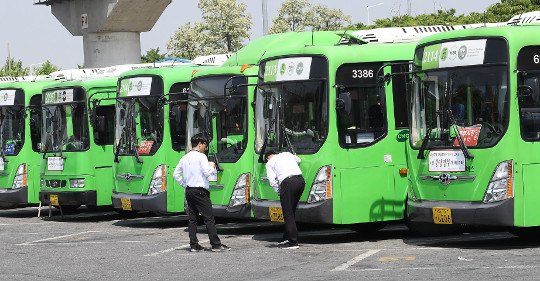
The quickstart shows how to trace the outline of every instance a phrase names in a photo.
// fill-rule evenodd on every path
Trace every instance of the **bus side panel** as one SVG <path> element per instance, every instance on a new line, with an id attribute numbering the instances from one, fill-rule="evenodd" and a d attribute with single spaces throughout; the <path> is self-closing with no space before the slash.
<path id="1" fill-rule="evenodd" d="M 28 203 L 39 203 L 40 181 L 40 170 L 39 163 L 36 164 L 38 165 L 29 165 L 28 168 Z"/>
<path id="2" fill-rule="evenodd" d="M 96 202 L 98 206 L 103 205 L 112 205 L 111 194 L 112 196 L 112 182 L 113 178 L 112 167 L 107 167 L 105 168 L 101 168 L 95 169 L 95 175 L 94 180 L 95 188 L 97 195 L 97 202 Z"/>
<path id="3" fill-rule="evenodd" d="M 184 188 L 177 183 L 173 177 L 174 171 L 180 159 L 185 153 L 175 153 L 171 152 L 170 155 L 167 155 L 168 160 L 167 161 L 167 212 L 184 212 Z"/>
<path id="4" fill-rule="evenodd" d="M 392 165 L 384 167 L 372 167 L 352 169 L 340 169 L 342 206 L 347 206 L 347 209 L 342 209 L 342 223 L 345 224 L 390 220 L 394 220 L 394 206 L 395 202 L 394 195 L 394 173 Z"/>
<path id="5" fill-rule="evenodd" d="M 406 164 L 401 166 L 395 166 L 393 170 L 394 172 L 394 180 L 395 178 L 394 187 L 395 196 L 394 205 L 394 219 L 399 220 L 403 219 L 405 216 L 406 202 L 409 182 L 406 174 L 403 175 L 399 173 L 399 169 L 405 169 L 407 168 Z"/>
<path id="6" fill-rule="evenodd" d="M 523 196 L 519 196 L 524 199 L 523 206 L 523 226 L 536 226 L 540 225 L 539 207 L 540 197 L 540 185 L 538 181 L 538 175 L 540 175 L 540 164 L 530 164 L 528 165 L 523 165 L 523 171 L 522 175 L 523 179 Z M 515 209 L 515 216 L 521 213 L 521 210 Z M 520 220 L 515 217 L 516 226 L 522 226 L 517 224 Z M 519 198 L 515 193 L 516 200 Z M 516 201 L 516 206 L 520 205 Z M 517 187 L 516 182 L 513 186 Z"/>

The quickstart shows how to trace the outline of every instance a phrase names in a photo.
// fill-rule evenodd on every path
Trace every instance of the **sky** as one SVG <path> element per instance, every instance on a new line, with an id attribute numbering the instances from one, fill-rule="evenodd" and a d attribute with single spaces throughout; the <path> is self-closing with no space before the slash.
<path id="1" fill-rule="evenodd" d="M 22 61 L 24 66 L 36 66 L 48 59 L 55 65 L 64 69 L 76 68 L 84 62 L 82 42 L 82 37 L 72 36 L 56 19 L 51 13 L 49 6 L 39 5 L 34 5 L 35 0 L 0 0 L 0 65 L 4 65 L 5 59 L 8 55 L 8 43 L 11 57 Z M 193 23 L 201 20 L 201 14 L 196 0 L 172 0 L 151 31 L 141 34 L 141 48 L 144 55 L 149 49 L 159 47 L 161 53 L 165 53 L 167 43 L 176 30 L 187 22 Z M 367 23 L 367 6 L 374 6 L 369 8 L 369 16 L 371 21 L 405 14 L 407 10 L 407 0 L 308 0 L 313 4 L 324 4 L 330 8 L 342 10 L 346 15 L 350 15 L 353 23 Z M 468 14 L 472 12 L 484 12 L 490 5 L 500 2 L 500 0 L 412 0 L 412 15 L 431 13 L 440 10 L 456 9 L 457 14 Z M 252 40 L 263 35 L 262 20 L 262 0 L 236 0 L 247 4 L 247 13 L 251 14 L 253 25 L 250 31 Z M 273 18 L 277 17 L 279 7 L 284 0 L 267 0 L 268 24 L 271 28 Z"/>

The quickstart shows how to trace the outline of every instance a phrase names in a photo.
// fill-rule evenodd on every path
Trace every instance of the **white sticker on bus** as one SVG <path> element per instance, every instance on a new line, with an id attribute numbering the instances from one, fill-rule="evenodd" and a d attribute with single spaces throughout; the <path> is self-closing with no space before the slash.
<path id="1" fill-rule="evenodd" d="M 48 171 L 63 171 L 63 158 L 61 157 L 57 157 L 50 156 L 48 159 L 47 163 L 48 165 Z"/>
<path id="2" fill-rule="evenodd" d="M 483 64 L 486 46 L 486 39 L 482 39 L 478 40 L 467 40 L 447 42 L 441 44 L 439 59 L 439 68 L 448 67 L 460 66 L 475 65 Z"/>
<path id="3" fill-rule="evenodd" d="M 460 150 L 432 150 L 429 154 L 429 172 L 465 172 L 465 167 L 466 161 L 463 152 Z"/>
<path id="4" fill-rule="evenodd" d="M 120 92 L 121 96 L 143 96 L 150 95 L 151 93 L 152 77 L 133 77 L 135 78 L 130 78 L 121 82 L 121 87 Z"/>
<path id="5" fill-rule="evenodd" d="M 59 90 L 47 91 L 45 93 L 44 102 L 45 104 L 62 103 L 69 102 L 73 102 L 74 98 L 74 89 L 57 89 Z"/>
<path id="6" fill-rule="evenodd" d="M 0 105 L 3 106 L 14 105 L 15 101 L 15 96 L 16 90 L 0 90 Z"/>
<path id="7" fill-rule="evenodd" d="M 295 57 L 289 58 L 279 59 L 277 69 L 276 77 L 275 81 L 305 80 L 309 80 L 312 57 Z"/>

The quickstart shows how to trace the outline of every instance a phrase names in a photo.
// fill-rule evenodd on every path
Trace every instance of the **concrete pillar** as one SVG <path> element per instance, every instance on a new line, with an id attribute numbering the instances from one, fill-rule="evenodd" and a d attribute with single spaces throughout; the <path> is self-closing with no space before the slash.
<path id="1" fill-rule="evenodd" d="M 102 67 L 120 64 L 140 63 L 141 52 L 140 33 L 150 31 L 165 9 L 173 0 L 38 0 L 37 4 L 50 5 L 52 13 L 73 36 L 83 36 L 84 64 L 86 68 Z"/>

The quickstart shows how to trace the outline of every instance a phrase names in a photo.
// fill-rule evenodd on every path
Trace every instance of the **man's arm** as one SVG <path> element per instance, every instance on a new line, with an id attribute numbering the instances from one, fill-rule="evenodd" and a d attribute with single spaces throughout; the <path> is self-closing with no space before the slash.
<path id="1" fill-rule="evenodd" d="M 266 174 L 269 181 L 270 185 L 279 196 L 279 186 L 278 182 L 277 177 L 274 170 L 273 169 L 272 165 L 269 163 L 267 163 L 266 166 Z"/>
<path id="2" fill-rule="evenodd" d="M 179 185 L 185 187 L 184 185 L 184 181 L 182 176 L 183 172 L 183 167 L 182 169 L 181 161 L 178 163 L 173 174 L 173 178 L 177 181 Z"/>

